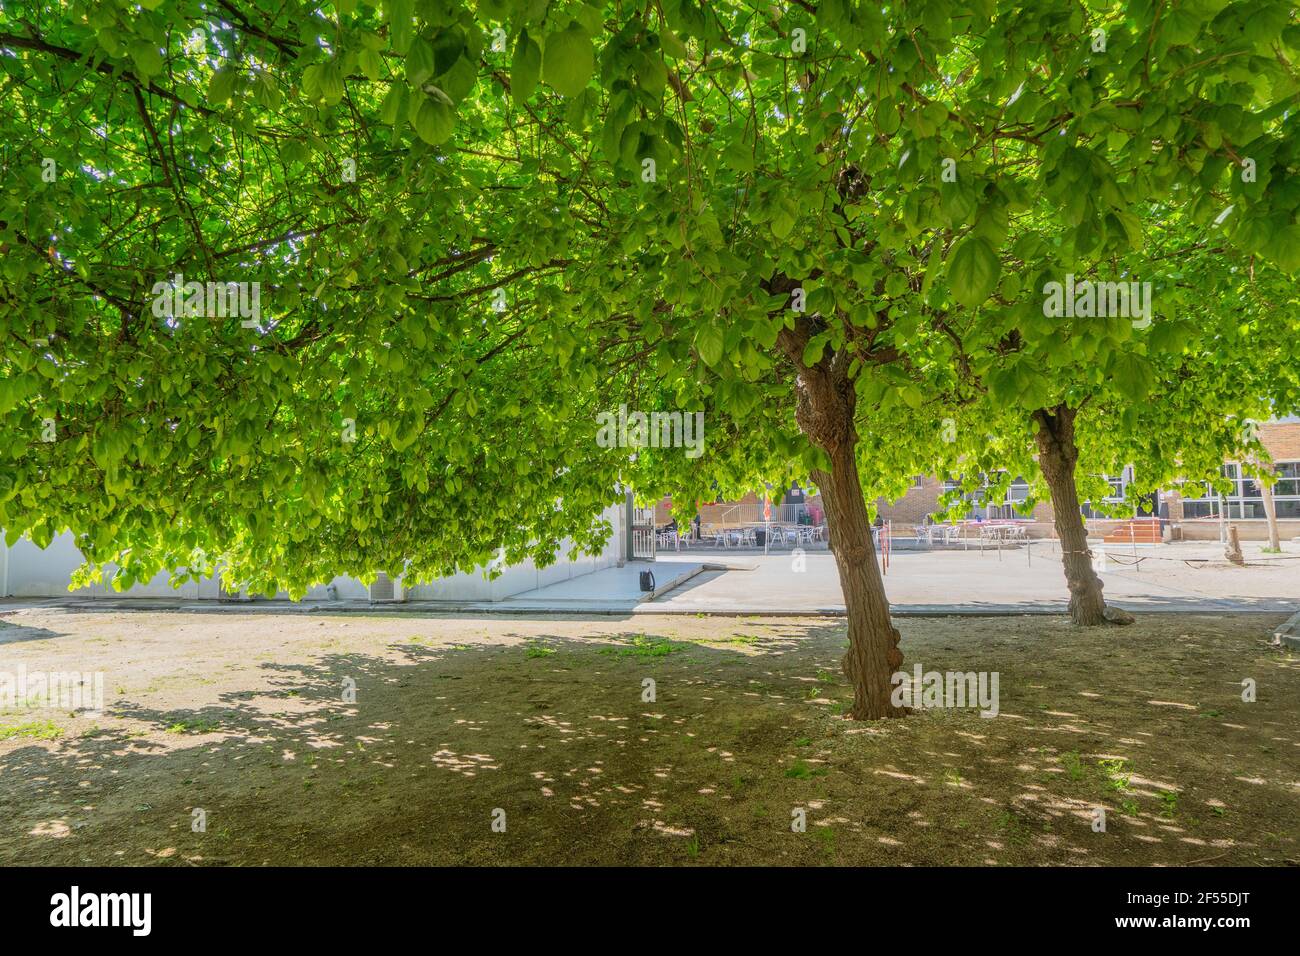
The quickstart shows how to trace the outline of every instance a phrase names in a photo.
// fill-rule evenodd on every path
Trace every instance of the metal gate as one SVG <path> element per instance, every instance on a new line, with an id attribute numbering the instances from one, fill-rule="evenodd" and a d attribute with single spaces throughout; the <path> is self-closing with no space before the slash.
<path id="1" fill-rule="evenodd" d="M 640 508 L 633 506 L 632 511 L 632 517 L 630 525 L 631 539 L 631 558 L 635 560 L 654 560 L 656 548 L 655 509 L 653 507 L 647 508 Z"/>

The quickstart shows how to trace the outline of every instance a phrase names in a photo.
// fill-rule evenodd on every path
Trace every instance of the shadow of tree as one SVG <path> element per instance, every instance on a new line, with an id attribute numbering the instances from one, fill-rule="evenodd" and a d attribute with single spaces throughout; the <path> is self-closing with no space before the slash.
<path id="1" fill-rule="evenodd" d="M 34 627 L 10 622 L 4 620 L 5 614 L 0 614 L 0 646 L 28 641 L 39 640 L 60 636 L 59 633 L 45 628 Z"/>
<path id="2" fill-rule="evenodd" d="M 331 650 L 308 659 L 256 661 L 200 706 L 172 708 L 119 699 L 96 730 L 50 743 L 25 743 L 0 752 L 0 863 L 314 864 L 1019 863 L 1189 862 L 1221 850 L 1249 860 L 1247 847 L 1283 845 L 1298 802 L 1281 766 L 1294 744 L 1297 670 L 1285 665 L 1269 678 L 1292 696 L 1250 709 L 1222 687 L 1217 711 L 1205 711 L 1226 650 L 1214 646 L 1215 628 L 1188 636 L 1185 622 L 1162 620 L 1144 637 L 1119 631 L 1105 640 L 1033 621 L 901 622 L 910 666 L 1002 670 L 1002 717 L 987 721 L 970 712 L 920 712 L 905 720 L 867 726 L 837 719 L 849 692 L 837 670 L 845 635 L 842 622 L 733 623 L 727 632 L 681 633 L 664 619 L 615 621 L 608 633 L 577 637 L 550 616 L 541 631 L 492 621 L 493 638 L 429 644 L 413 638 L 389 644 L 382 654 Z M 1206 821 L 1162 816 L 1171 792 L 1186 800 L 1198 777 L 1232 813 Z M 1256 774 L 1264 783 L 1235 782 L 1254 747 L 1275 749 Z M 1123 791 L 1097 765 L 1112 754 L 1131 770 Z M 1109 841 L 1089 828 L 1090 811 L 1101 804 L 1112 811 Z M 791 833 L 791 812 L 803 808 L 809 833 Z M 1208 654 L 1203 670 L 1170 666 Z M 504 811 L 505 832 L 493 831 L 494 811 Z M 205 831 L 192 830 L 196 809 L 205 812 Z"/>

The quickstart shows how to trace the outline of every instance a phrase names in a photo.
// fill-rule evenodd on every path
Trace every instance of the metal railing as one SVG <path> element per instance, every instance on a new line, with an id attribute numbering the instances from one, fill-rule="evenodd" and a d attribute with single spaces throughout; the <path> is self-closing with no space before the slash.
<path id="1" fill-rule="evenodd" d="M 765 521 L 763 503 L 738 503 L 727 505 L 702 505 L 700 509 L 701 523 L 721 528 L 736 528 L 762 525 Z M 809 513 L 806 504 L 795 504 L 771 505 L 770 524 L 798 524 L 804 522 Z"/>

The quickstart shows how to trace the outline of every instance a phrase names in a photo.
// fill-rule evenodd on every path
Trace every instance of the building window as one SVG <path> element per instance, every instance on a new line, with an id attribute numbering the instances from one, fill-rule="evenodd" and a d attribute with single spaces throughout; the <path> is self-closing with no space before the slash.
<path id="1" fill-rule="evenodd" d="M 966 513 L 967 521 L 980 518 L 997 519 L 1009 519 L 1022 517 L 1015 506 L 1029 498 L 1029 482 L 1021 476 L 1016 476 L 1010 483 L 1005 493 L 1000 498 L 995 498 L 990 495 L 990 481 L 987 475 L 981 474 L 979 487 L 973 491 L 964 493 L 962 497 L 969 507 Z M 943 484 L 944 492 L 949 494 L 960 490 L 962 486 L 962 479 L 944 479 Z"/>
<path id="2" fill-rule="evenodd" d="M 1226 463 L 1220 473 L 1232 483 L 1228 494 L 1221 497 L 1209 484 L 1197 483 L 1186 486 L 1183 507 L 1184 519 L 1217 517 L 1221 510 L 1225 517 L 1232 520 L 1258 520 L 1266 518 L 1260 484 L 1253 478 L 1245 474 L 1238 463 Z M 1282 461 L 1273 465 L 1279 480 L 1272 486 L 1278 520 L 1300 518 L 1300 461 Z"/>

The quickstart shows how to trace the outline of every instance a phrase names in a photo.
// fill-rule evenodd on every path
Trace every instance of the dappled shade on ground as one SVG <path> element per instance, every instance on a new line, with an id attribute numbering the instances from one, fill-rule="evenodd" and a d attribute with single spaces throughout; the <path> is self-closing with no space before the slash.
<path id="1" fill-rule="evenodd" d="M 1000 715 L 986 720 L 973 711 L 929 711 L 875 725 L 840 718 L 851 696 L 837 665 L 845 643 L 844 623 L 826 619 L 437 617 L 295 614 L 200 615 L 30 610 L 5 616 L 0 624 L 0 670 L 104 670 L 108 712 L 97 718 L 54 712 L 0 714 L 0 863 L 325 864 L 556 863 L 1024 864 L 1279 863 L 1300 859 L 1295 843 L 1300 817 L 1300 662 L 1266 645 L 1278 615 L 1152 616 L 1127 629 L 1078 632 L 1058 617 L 900 620 L 907 669 L 1000 672 Z M 1244 678 L 1258 682 L 1258 702 L 1241 701 Z M 207 812 L 207 832 L 190 830 L 195 807 Z M 1106 833 L 1092 830 L 1095 807 L 1107 808 Z M 790 831 L 796 808 L 806 810 L 807 833 Z M 355 680 L 356 702 L 341 700 L 344 678 Z M 643 703 L 644 678 L 655 680 L 656 700 Z M 497 808 L 505 811 L 505 833 L 491 828 Z"/>

